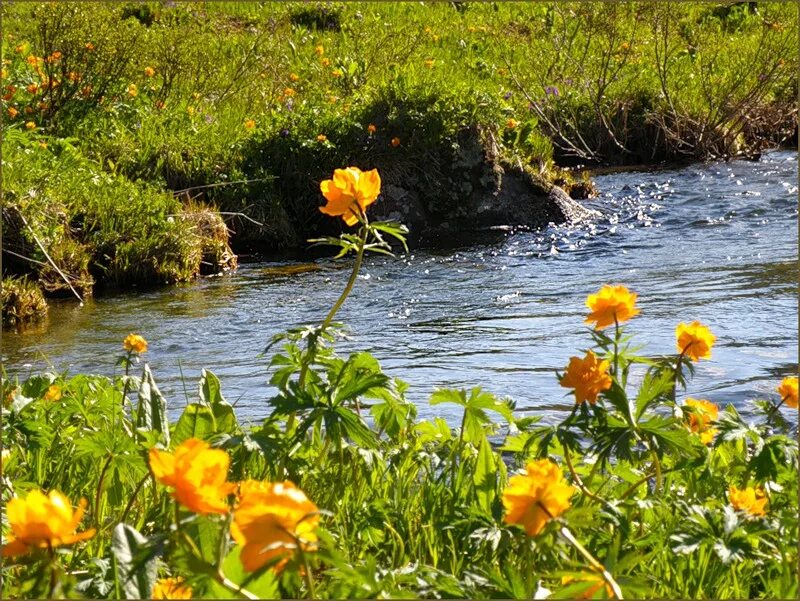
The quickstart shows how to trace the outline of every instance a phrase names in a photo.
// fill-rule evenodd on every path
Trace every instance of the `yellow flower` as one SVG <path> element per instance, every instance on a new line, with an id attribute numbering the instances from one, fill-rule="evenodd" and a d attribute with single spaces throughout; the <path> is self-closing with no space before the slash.
<path id="1" fill-rule="evenodd" d="M 13 107 L 9 107 L 7 112 L 10 118 L 13 119 L 18 115 L 18 111 L 14 108 Z"/>
<path id="2" fill-rule="evenodd" d="M 80 74 L 74 71 L 70 71 L 67 75 L 67 79 L 72 82 L 76 82 L 80 80 Z"/>
<path id="3" fill-rule="evenodd" d="M 499 76 L 504 76 L 507 74 L 507 70 L 504 68 L 498 68 L 497 72 Z"/>
<path id="4" fill-rule="evenodd" d="M 557 517 L 570 507 L 570 499 L 574 491 L 573 487 L 565 482 L 558 466 L 548 459 L 541 459 L 527 464 L 527 474 L 512 476 L 503 494 L 502 502 L 506 512 L 504 522 L 508 524 L 520 524 L 529 536 L 535 536 L 540 533 L 550 519 Z"/>
<path id="5" fill-rule="evenodd" d="M 427 68 L 431 69 L 434 67 L 435 61 L 431 59 L 428 59 L 424 61 L 424 62 Z"/>
<path id="6" fill-rule="evenodd" d="M 149 66 L 144 68 L 144 75 L 149 78 L 154 76 L 155 72 L 155 69 Z"/>
<path id="7" fill-rule="evenodd" d="M 37 57 L 33 55 L 29 55 L 26 59 L 26 61 L 29 65 L 33 66 L 37 66 L 43 59 L 39 57 Z"/>
<path id="8" fill-rule="evenodd" d="M 316 530 L 319 524 L 318 508 L 306 495 L 291 482 L 274 483 L 248 480 L 240 484 L 239 501 L 234 511 L 234 518 L 231 527 L 231 534 L 236 542 L 242 546 L 241 557 L 242 565 L 246 571 L 255 571 L 274 560 L 280 560 L 272 569 L 280 570 L 299 546 L 305 551 L 315 550 L 317 541 Z"/>
<path id="9" fill-rule="evenodd" d="M 393 147 L 399 147 L 401 143 L 401 141 L 399 137 L 393 137 L 391 141 L 392 148 Z"/>
<path id="10" fill-rule="evenodd" d="M 41 142 L 40 140 L 39 145 L 39 147 L 43 149 L 47 149 L 48 147 L 47 143 L 45 142 Z"/>
<path id="11" fill-rule="evenodd" d="M 35 548 L 53 548 L 91 538 L 95 533 L 94 528 L 81 533 L 75 533 L 83 516 L 87 500 L 82 499 L 77 510 L 73 510 L 67 498 L 57 491 L 52 491 L 47 495 L 40 491 L 32 490 L 25 499 L 17 497 L 10 500 L 5 508 L 12 535 L 8 537 L 8 543 L 2 546 L 2 556 L 15 556 L 24 554 Z"/>
<path id="12" fill-rule="evenodd" d="M 766 514 L 765 506 L 767 502 L 764 491 L 760 488 L 749 487 L 739 490 L 734 486 L 730 486 L 729 491 L 729 499 L 731 504 L 736 510 L 743 511 L 753 516 L 762 516 Z"/>
<path id="13" fill-rule="evenodd" d="M 332 95 L 328 97 L 328 99 L 329 103 L 333 104 L 337 103 L 338 99 L 338 97 Z"/>
<path id="14" fill-rule="evenodd" d="M 366 211 L 367 207 L 375 201 L 380 193 L 381 181 L 377 169 L 365 172 L 356 167 L 349 167 L 345 169 L 336 169 L 332 179 L 322 181 L 320 185 L 321 192 L 328 202 L 325 206 L 320 207 L 321 212 L 331 216 L 341 216 L 348 226 L 358 223 L 358 217 Z"/>
<path id="15" fill-rule="evenodd" d="M 148 343 L 141 335 L 131 333 L 123 340 L 123 346 L 126 351 L 142 354 L 148 350 Z"/>
<path id="16" fill-rule="evenodd" d="M 212 449 L 206 442 L 192 438 L 182 443 L 171 453 L 154 448 L 149 451 L 149 464 L 155 478 L 164 485 L 174 488 L 173 498 L 194 513 L 207 514 L 212 513 L 223 514 L 228 512 L 227 496 L 235 490 L 235 484 L 226 482 L 230 459 L 226 452 L 218 449 Z"/>
<path id="17" fill-rule="evenodd" d="M 160 578 L 154 585 L 151 595 L 152 599 L 192 599 L 192 586 L 185 585 L 183 577 Z"/>
<path id="18" fill-rule="evenodd" d="M 677 351 L 693 361 L 698 361 L 701 359 L 707 359 L 711 357 L 711 349 L 716 339 L 708 327 L 694 320 L 691 324 L 681 323 L 676 327 Z"/>
<path id="19" fill-rule="evenodd" d="M 86 50 L 92 51 L 95 49 L 95 45 L 90 42 L 89 42 L 84 45 L 84 46 Z"/>
<path id="20" fill-rule="evenodd" d="M 249 119 L 244 122 L 244 127 L 249 130 L 254 128 L 256 124 L 255 120 Z"/>
<path id="21" fill-rule="evenodd" d="M 798 377 L 794 376 L 790 376 L 783 379 L 777 390 L 785 404 L 789 407 L 794 408 L 798 408 Z"/>
<path id="22" fill-rule="evenodd" d="M 373 124 L 369 124 L 367 128 L 368 133 L 371 134 L 375 134 L 377 130 L 377 127 Z"/>
<path id="23" fill-rule="evenodd" d="M 686 406 L 695 410 L 688 414 L 688 425 L 691 432 L 699 434 L 702 444 L 710 444 L 718 431 L 709 425 L 717 419 L 719 410 L 715 404 L 707 400 L 687 398 L 685 402 Z"/>
<path id="24" fill-rule="evenodd" d="M 517 127 L 519 123 L 518 121 L 512 118 L 509 118 L 506 124 L 507 129 L 513 129 Z"/>
<path id="25" fill-rule="evenodd" d="M 597 293 L 588 295 L 586 305 L 591 312 L 584 323 L 590 323 L 595 322 L 595 329 L 602 329 L 616 323 L 622 323 L 639 314 L 640 310 L 634 307 L 638 295 L 629 291 L 626 287 L 621 285 L 617 286 L 605 285 Z"/>
<path id="26" fill-rule="evenodd" d="M 284 91 L 284 96 L 290 97 L 295 96 L 296 92 L 293 88 L 289 87 L 286 87 Z"/>
<path id="27" fill-rule="evenodd" d="M 336 78 L 339 78 L 343 76 L 343 72 L 339 69 L 334 69 L 331 73 L 332 76 Z"/>
<path id="28" fill-rule="evenodd" d="M 605 585 L 605 595 L 609 598 L 616 598 L 613 589 L 605 580 L 600 572 L 585 572 L 576 577 L 568 575 L 562 575 L 561 584 L 566 585 L 572 582 L 582 582 L 591 583 L 576 599 L 592 599 Z"/>
<path id="29" fill-rule="evenodd" d="M 127 91 L 130 97 L 136 97 L 138 93 L 138 88 L 135 83 L 130 83 Z"/>
<path id="30" fill-rule="evenodd" d="M 321 61 L 322 66 L 326 67 L 330 65 L 331 61 L 327 58 L 323 58 Z"/>
<path id="31" fill-rule="evenodd" d="M 54 402 L 59 401 L 62 397 L 62 392 L 60 387 L 56 384 L 49 386 L 44 396 L 45 400 Z"/>
<path id="32" fill-rule="evenodd" d="M 327 136 L 323 134 L 319 134 L 316 139 L 317 139 L 318 142 L 323 142 L 327 141 Z"/>
<path id="33" fill-rule="evenodd" d="M 319 46 L 316 46 L 314 51 L 318 56 L 322 56 L 324 53 L 324 47 L 321 45 L 317 45 Z"/>
<path id="34" fill-rule="evenodd" d="M 292 82 L 296 82 L 299 81 L 300 77 L 295 73 L 290 73 L 289 78 Z"/>
<path id="35" fill-rule="evenodd" d="M 31 121 L 27 121 L 25 125 L 26 129 L 31 130 L 32 130 L 36 129 L 36 125 L 35 122 Z"/>
<path id="36" fill-rule="evenodd" d="M 15 51 L 16 53 L 20 53 L 24 52 L 26 47 L 25 44 L 20 44 L 15 47 Z"/>
<path id="37" fill-rule="evenodd" d="M 570 358 L 569 365 L 559 382 L 562 387 L 575 389 L 576 404 L 581 404 L 587 400 L 590 404 L 595 404 L 599 393 L 610 388 L 612 384 L 612 379 L 607 373 L 609 365 L 608 360 L 599 361 L 592 351 L 589 351 L 583 359 L 574 356 Z"/>

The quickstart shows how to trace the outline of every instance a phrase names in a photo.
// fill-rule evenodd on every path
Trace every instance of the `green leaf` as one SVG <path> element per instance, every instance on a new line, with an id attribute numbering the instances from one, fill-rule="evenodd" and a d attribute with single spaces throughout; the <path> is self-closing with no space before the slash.
<path id="1" fill-rule="evenodd" d="M 123 591 L 126 599 L 150 599 L 157 575 L 156 556 L 156 551 L 153 546 L 149 545 L 148 540 L 134 528 L 121 522 L 114 529 L 112 537 L 112 552 L 117 564 Z"/>
<path id="2" fill-rule="evenodd" d="M 635 416 L 638 421 L 649 407 L 661 397 L 671 391 L 673 382 L 673 373 L 667 370 L 662 371 L 648 372 L 645 377 L 640 387 L 636 400 L 636 409 Z"/>
<path id="3" fill-rule="evenodd" d="M 492 504 L 494 500 L 496 491 L 497 465 L 496 466 L 495 455 L 488 440 L 485 436 L 481 441 L 475 467 L 473 474 L 473 481 L 478 504 L 487 514 L 491 514 Z"/>
<path id="4" fill-rule="evenodd" d="M 174 445 L 178 445 L 190 438 L 207 439 L 216 432 L 215 419 L 212 410 L 208 406 L 195 403 L 192 403 L 185 408 L 176 425 L 172 441 Z"/>
<path id="5" fill-rule="evenodd" d="M 160 392 L 155 382 L 149 365 L 145 363 L 141 381 L 138 391 L 138 406 L 136 414 L 136 427 L 159 432 L 163 437 L 164 446 L 169 447 L 170 440 L 169 425 L 166 409 L 166 400 Z"/>

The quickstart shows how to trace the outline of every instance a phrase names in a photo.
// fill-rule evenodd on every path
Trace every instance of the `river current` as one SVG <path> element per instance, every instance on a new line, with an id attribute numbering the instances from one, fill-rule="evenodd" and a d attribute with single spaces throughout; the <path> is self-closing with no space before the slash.
<path id="1" fill-rule="evenodd" d="M 675 352 L 675 326 L 682 321 L 701 320 L 718 336 L 711 360 L 701 362 L 684 396 L 709 399 L 721 405 L 730 403 L 749 414 L 752 399 L 777 396 L 774 390 L 782 377 L 796 372 L 798 360 L 798 153 L 783 151 L 765 154 L 759 162 L 734 161 L 651 172 L 618 173 L 594 178 L 601 195 L 585 203 L 603 216 L 579 227 L 557 226 L 534 232 L 518 232 L 463 247 L 444 250 L 419 250 L 398 258 L 368 258 L 354 291 L 337 318 L 349 324 L 350 338 L 337 346 L 341 354 L 365 349 L 377 356 L 386 372 L 411 384 L 407 397 L 418 405 L 420 418 L 442 416 L 454 423 L 460 415 L 455 408 L 427 405 L 435 387 L 480 387 L 515 400 L 519 411 L 540 414 L 549 422 L 572 408 L 572 398 L 559 386 L 554 373 L 592 343 L 584 321 L 586 296 L 605 283 L 621 283 L 638 293 L 641 314 L 626 324 L 642 354 L 655 355 Z M 275 263 L 244 265 L 234 274 L 204 279 L 189 285 L 98 297 L 79 307 L 74 301 L 53 302 L 48 319 L 38 326 L 2 334 L 2 359 L 8 374 L 22 378 L 45 369 L 113 375 L 122 340 L 130 331 L 142 334 L 149 342 L 148 360 L 173 415 L 197 396 L 197 379 L 204 366 L 220 376 L 224 394 L 244 421 L 256 422 L 269 412 L 268 356 L 260 356 L 271 337 L 287 328 L 320 321 L 345 285 L 348 265 L 320 259 L 318 270 L 291 274 L 282 272 Z"/>

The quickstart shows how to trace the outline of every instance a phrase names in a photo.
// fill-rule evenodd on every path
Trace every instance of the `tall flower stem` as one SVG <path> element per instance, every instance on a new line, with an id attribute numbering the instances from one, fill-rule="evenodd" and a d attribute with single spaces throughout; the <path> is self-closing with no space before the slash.
<path id="1" fill-rule="evenodd" d="M 366 216 L 362 214 L 364 222 L 362 226 L 360 237 L 355 260 L 351 274 L 343 291 L 331 309 L 326 316 L 318 332 L 313 337 L 309 337 L 309 342 L 308 355 L 306 361 L 302 364 L 298 382 L 301 389 L 304 386 L 309 366 L 313 362 L 316 352 L 316 348 L 317 340 L 331 324 L 334 317 L 346 300 L 353 288 L 362 264 L 369 230 L 368 222 Z M 294 415 L 291 415 L 289 421 L 292 426 L 294 422 Z"/>
<path id="2" fill-rule="evenodd" d="M 676 362 L 675 373 L 673 381 L 672 394 L 672 400 L 674 403 L 676 396 L 677 385 L 681 374 L 682 362 L 689 345 L 682 350 L 678 357 Z"/>
<path id="3" fill-rule="evenodd" d="M 618 370 L 619 354 L 618 348 L 620 336 L 620 328 L 616 313 L 614 315 L 615 332 L 614 345 L 614 376 L 619 380 Z"/>

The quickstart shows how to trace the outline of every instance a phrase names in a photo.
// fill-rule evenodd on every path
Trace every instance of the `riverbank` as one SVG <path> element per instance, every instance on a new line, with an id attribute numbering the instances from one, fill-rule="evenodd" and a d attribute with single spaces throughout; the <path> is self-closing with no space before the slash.
<path id="1" fill-rule="evenodd" d="M 179 281 L 231 267 L 233 253 L 267 253 L 304 246 L 308 238 L 342 231 L 319 214 L 319 182 L 335 168 L 351 164 L 382 171 L 386 214 L 407 222 L 414 235 L 449 237 L 451 232 L 500 225 L 539 225 L 565 218 L 564 211 L 546 199 L 553 182 L 580 198 L 593 192 L 582 170 L 606 166 L 749 156 L 796 135 L 796 12 L 781 3 L 729 7 L 639 4 L 621 6 L 453 3 L 432 5 L 329 3 L 236 4 L 148 4 L 135 5 L 3 5 L 4 235 L 3 275 L 29 276 L 47 295 L 88 294 L 97 286 L 147 286 Z"/>

